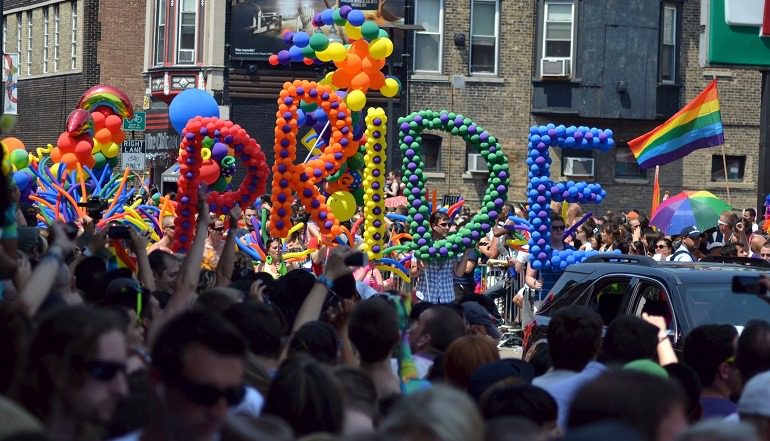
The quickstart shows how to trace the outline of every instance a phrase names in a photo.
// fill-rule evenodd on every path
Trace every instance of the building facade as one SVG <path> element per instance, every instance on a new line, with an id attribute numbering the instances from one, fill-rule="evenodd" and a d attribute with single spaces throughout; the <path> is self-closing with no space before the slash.
<path id="1" fill-rule="evenodd" d="M 56 143 L 58 136 L 64 129 L 66 119 L 86 89 L 101 83 L 122 87 L 137 108 L 141 106 L 144 89 L 141 74 L 141 61 L 144 26 L 144 2 L 137 0 L 67 0 L 63 1 L 19 0 L 6 0 L 4 4 L 3 39 L 3 53 L 19 53 L 18 116 L 16 127 L 6 135 L 19 137 L 29 149 Z"/>
<path id="2" fill-rule="evenodd" d="M 703 67 L 699 62 L 699 37 L 702 18 L 700 0 L 653 2 L 641 0 L 584 2 L 568 0 L 509 1 L 479 0 L 466 1 L 448 0 L 415 0 L 416 22 L 427 30 L 415 33 L 414 72 L 410 77 L 410 109 L 450 109 L 469 117 L 496 135 L 508 153 L 512 171 L 511 200 L 525 200 L 527 134 L 530 126 L 551 123 L 613 129 L 618 147 L 608 153 L 562 150 L 551 151 L 553 180 L 599 181 L 609 194 L 597 210 L 650 209 L 654 170 L 640 170 L 626 142 L 656 127 L 704 89 L 712 78 L 718 78 L 725 135 L 724 160 L 721 147 L 699 150 L 660 169 L 661 191 L 708 190 L 728 200 L 738 209 L 756 205 L 759 140 L 760 75 L 757 71 Z M 442 194 L 462 194 L 472 207 L 483 195 L 487 172 L 461 140 L 438 133 L 427 137 L 429 180 Z"/>

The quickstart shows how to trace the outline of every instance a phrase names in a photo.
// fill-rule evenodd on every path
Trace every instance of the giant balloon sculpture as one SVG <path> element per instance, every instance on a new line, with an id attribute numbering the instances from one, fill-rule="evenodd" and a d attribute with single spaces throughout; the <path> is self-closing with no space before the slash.
<path id="1" fill-rule="evenodd" d="M 607 193 L 599 184 L 580 182 L 553 182 L 550 178 L 550 170 L 551 160 L 549 151 L 551 147 L 591 150 L 595 149 L 606 152 L 614 147 L 613 134 L 611 130 L 601 130 L 593 128 L 549 124 L 544 126 L 534 126 L 530 128 L 527 161 L 529 182 L 527 192 L 529 206 L 528 221 L 530 228 L 529 251 L 530 263 L 534 269 L 549 269 L 555 271 L 563 270 L 569 265 L 583 260 L 596 252 L 586 252 L 567 249 L 557 252 L 552 249 L 550 238 L 550 201 L 563 202 L 600 203 Z"/>

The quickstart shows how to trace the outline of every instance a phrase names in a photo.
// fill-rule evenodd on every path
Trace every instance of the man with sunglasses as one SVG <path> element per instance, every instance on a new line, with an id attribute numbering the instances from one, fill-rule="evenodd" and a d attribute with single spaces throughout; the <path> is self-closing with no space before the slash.
<path id="1" fill-rule="evenodd" d="M 246 345 L 243 338 L 235 328 L 221 317 L 202 311 L 189 311 L 174 318 L 161 329 L 152 351 L 152 365 L 149 375 L 151 405 L 148 422 L 143 431 L 124 436 L 115 441 L 158 441 L 162 440 L 209 441 L 218 439 L 218 433 L 231 407 L 239 405 L 245 399 L 246 391 L 243 382 Z"/>
<path id="2" fill-rule="evenodd" d="M 415 286 L 417 297 L 424 301 L 439 304 L 445 304 L 454 302 L 456 298 L 453 281 L 455 277 L 461 277 L 467 272 L 468 258 L 473 249 L 468 249 L 463 255 L 450 260 L 423 262 L 418 260 L 411 265 L 411 277 L 418 277 Z M 449 216 L 445 213 L 438 211 L 432 214 L 429 221 L 432 229 L 432 235 L 434 241 L 446 238 L 449 233 L 451 224 Z"/>

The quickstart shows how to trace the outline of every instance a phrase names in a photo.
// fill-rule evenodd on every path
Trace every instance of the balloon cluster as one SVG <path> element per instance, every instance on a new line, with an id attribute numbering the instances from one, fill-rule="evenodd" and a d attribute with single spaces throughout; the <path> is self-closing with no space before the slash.
<path id="1" fill-rule="evenodd" d="M 213 181 L 211 168 L 217 167 L 215 186 L 220 173 L 219 166 L 212 162 L 212 158 L 221 156 L 220 161 L 234 164 L 236 155 L 246 167 L 246 176 L 237 190 L 222 192 L 216 190 L 208 193 L 207 198 L 211 212 L 225 214 L 236 205 L 244 207 L 253 202 L 257 196 L 265 192 L 267 176 L 269 172 L 264 155 L 258 143 L 240 126 L 231 122 L 212 117 L 202 117 L 198 116 L 188 121 L 184 130 L 178 160 L 180 167 L 180 175 L 178 181 L 177 206 L 177 216 L 175 220 L 175 241 L 173 246 L 176 251 L 186 252 L 194 236 L 195 230 L 195 219 L 198 190 L 200 184 Z M 203 154 L 207 149 L 211 157 L 204 161 Z M 227 156 L 233 159 L 226 161 Z"/>
<path id="2" fill-rule="evenodd" d="M 133 117 L 133 108 L 126 94 L 120 89 L 106 85 L 97 85 L 88 90 L 81 96 L 76 109 L 71 112 L 67 118 L 65 131 L 59 135 L 55 148 L 49 153 L 53 162 L 52 172 L 57 175 L 59 167 L 65 167 L 67 171 L 81 170 L 85 166 L 98 172 L 106 167 L 113 168 L 117 163 L 121 144 L 125 138 L 122 128 L 122 119 Z"/>
<path id="3" fill-rule="evenodd" d="M 376 260 L 382 258 L 386 234 L 386 225 L 384 221 L 385 205 L 384 200 L 386 155 L 387 145 L 386 137 L 387 117 L 383 108 L 369 108 L 366 117 L 367 137 L 365 161 L 366 167 L 364 176 L 364 211 L 365 219 L 364 226 L 363 251 L 367 252 L 370 260 Z"/>
<path id="4" fill-rule="evenodd" d="M 606 191 L 598 184 L 572 181 L 555 183 L 550 179 L 550 166 L 552 162 L 549 152 L 550 147 L 590 149 L 597 149 L 605 153 L 614 146 L 613 134 L 611 130 L 601 130 L 594 128 L 578 127 L 549 124 L 545 126 L 534 126 L 530 128 L 527 161 L 529 182 L 527 189 L 529 208 L 528 219 L 530 227 L 529 252 L 531 265 L 535 269 L 550 269 L 556 271 L 563 270 L 569 264 L 582 261 L 586 257 L 585 253 L 568 250 L 556 252 L 552 249 L 550 240 L 551 210 L 550 205 L 551 201 L 564 202 L 600 203 L 606 195 Z"/>
<path id="5" fill-rule="evenodd" d="M 420 259 L 425 261 L 450 259 L 477 243 L 480 238 L 489 232 L 507 198 L 507 191 L 510 180 L 507 158 L 495 137 L 468 118 L 444 110 L 440 112 L 426 110 L 413 113 L 398 120 L 400 131 L 400 149 L 404 156 L 402 170 L 409 207 L 408 223 L 413 239 L 411 246 L 415 255 Z M 486 160 L 489 173 L 488 186 L 479 211 L 464 228 L 444 239 L 433 242 L 430 222 L 431 208 L 435 211 L 438 207 L 430 207 L 425 197 L 421 139 L 420 134 L 425 129 L 445 130 L 453 135 L 458 135 Z"/>
<path id="6" fill-rule="evenodd" d="M 370 89 L 379 90 L 384 97 L 393 97 L 399 93 L 401 86 L 399 81 L 394 77 L 386 77 L 382 72 L 387 57 L 392 54 L 394 47 L 386 31 L 382 29 L 373 21 L 367 21 L 363 12 L 346 5 L 339 8 L 327 9 L 314 15 L 312 23 L 316 30 L 311 35 L 303 31 L 295 32 L 286 32 L 283 36 L 285 42 L 290 45 L 289 49 L 270 56 L 269 61 L 271 65 L 285 65 L 294 62 L 303 62 L 308 65 L 332 61 L 338 69 L 329 73 L 322 82 L 347 91 L 346 102 L 351 111 L 361 111 L 366 105 L 366 92 Z M 346 46 L 339 42 L 330 42 L 329 37 L 320 30 L 324 26 L 343 26 L 350 44 Z"/>
<path id="7" fill-rule="evenodd" d="M 359 153 L 360 143 L 365 142 L 363 134 L 358 140 L 354 135 L 352 116 L 346 104 L 331 87 L 313 82 L 296 80 L 292 83 L 286 82 L 278 100 L 279 109 L 276 115 L 275 142 L 275 161 L 273 167 L 273 180 L 271 200 L 270 233 L 273 237 L 286 237 L 291 227 L 291 206 L 295 192 L 299 200 L 307 209 L 323 235 L 328 239 L 332 236 L 338 236 L 341 232 L 338 218 L 316 186 L 324 179 L 338 172 L 342 163 Z M 297 153 L 298 111 L 300 106 L 308 106 L 312 103 L 318 107 L 314 114 L 324 113 L 329 119 L 329 141 L 318 156 L 304 163 L 295 164 Z"/>

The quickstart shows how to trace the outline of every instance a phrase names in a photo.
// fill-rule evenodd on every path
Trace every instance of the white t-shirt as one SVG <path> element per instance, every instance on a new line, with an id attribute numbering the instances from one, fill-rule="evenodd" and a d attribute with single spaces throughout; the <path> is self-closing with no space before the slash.
<path id="1" fill-rule="evenodd" d="M 694 260 L 688 249 L 685 245 L 681 245 L 675 252 L 672 256 L 676 256 L 671 260 L 679 262 L 693 262 Z"/>

